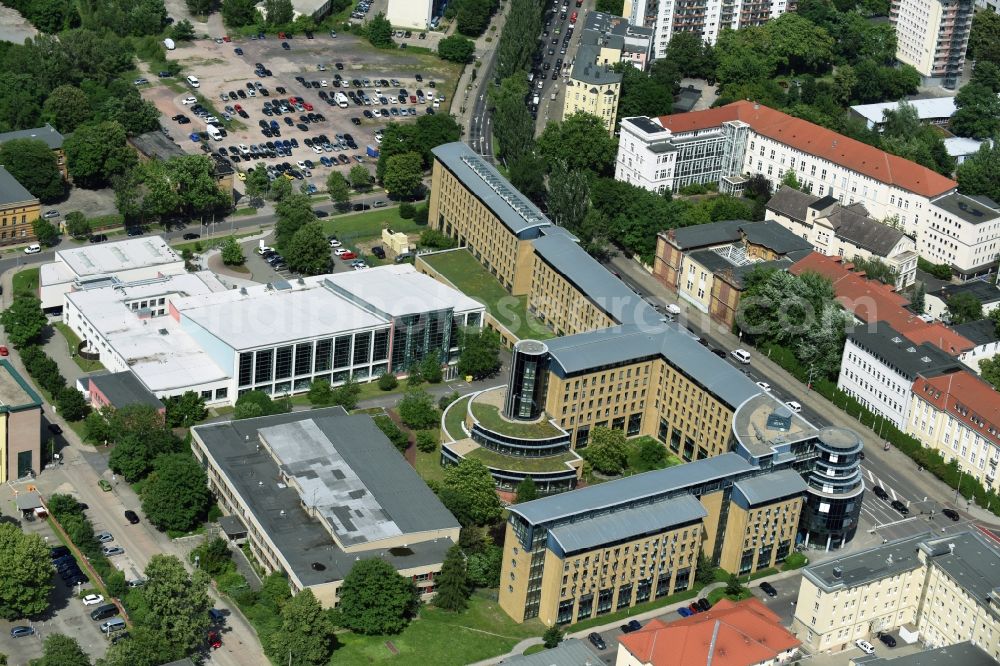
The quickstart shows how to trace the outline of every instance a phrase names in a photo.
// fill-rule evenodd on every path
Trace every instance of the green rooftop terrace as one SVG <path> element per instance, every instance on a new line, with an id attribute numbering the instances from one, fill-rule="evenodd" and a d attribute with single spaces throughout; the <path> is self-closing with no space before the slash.
<path id="1" fill-rule="evenodd" d="M 545 439 L 564 435 L 563 431 L 553 425 L 547 420 L 531 422 L 511 421 L 502 417 L 497 406 L 475 400 L 472 404 L 472 414 L 485 428 L 496 433 L 513 437 L 525 439 Z"/>
<path id="2" fill-rule="evenodd" d="M 506 456 L 483 447 L 479 447 L 466 453 L 464 457 L 478 460 L 488 467 L 501 470 L 531 472 L 536 473 L 569 471 L 567 463 L 578 460 L 578 456 L 570 450 L 558 455 L 542 457 Z"/>

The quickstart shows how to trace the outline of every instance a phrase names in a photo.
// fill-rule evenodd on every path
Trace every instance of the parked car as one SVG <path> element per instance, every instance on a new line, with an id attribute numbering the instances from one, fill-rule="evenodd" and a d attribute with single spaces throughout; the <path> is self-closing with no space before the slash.
<path id="1" fill-rule="evenodd" d="M 104 599 L 103 595 L 95 594 L 91 594 L 83 597 L 82 601 L 85 606 L 95 605 L 103 603 Z"/>
<path id="2" fill-rule="evenodd" d="M 953 509 L 948 508 L 944 508 L 942 511 L 943 514 L 951 520 L 956 522 L 960 520 L 960 515 Z"/>
<path id="3" fill-rule="evenodd" d="M 99 479 L 98 484 L 103 491 L 108 492 L 112 490 L 112 485 L 107 480 L 103 479 Z"/>
<path id="4" fill-rule="evenodd" d="M 862 639 L 855 640 L 855 645 L 863 652 L 870 655 L 875 653 L 875 649 L 873 645 L 867 641 Z"/>
<path id="5" fill-rule="evenodd" d="M 759 586 L 762 591 L 768 596 L 773 598 L 777 596 L 778 592 L 774 586 L 767 582 L 762 582 Z"/>
<path id="6" fill-rule="evenodd" d="M 18 638 L 30 636 L 35 634 L 35 631 L 32 627 L 19 625 L 11 628 L 10 633 L 11 638 Z"/>
<path id="7" fill-rule="evenodd" d="M 620 628 L 623 633 L 630 633 L 637 630 L 641 629 L 641 623 L 637 620 L 633 619 L 626 624 L 622 624 Z"/>
<path id="8" fill-rule="evenodd" d="M 595 632 L 593 632 L 588 635 L 588 640 L 599 650 L 603 650 L 607 649 L 607 646 L 601 635 Z"/>
<path id="9" fill-rule="evenodd" d="M 767 382 L 761 381 L 756 382 L 756 384 L 759 388 L 766 392 L 770 392 L 771 390 L 771 386 Z"/>
<path id="10" fill-rule="evenodd" d="M 801 404 L 795 401 L 787 401 L 783 404 L 791 411 L 796 414 L 801 412 L 802 408 Z"/>
<path id="11" fill-rule="evenodd" d="M 114 541 L 114 537 L 112 533 L 108 531 L 101 531 L 94 535 L 96 541 L 100 543 L 106 543 Z"/>
<path id="12" fill-rule="evenodd" d="M 198 233 L 189 232 L 182 235 L 182 240 L 196 240 L 200 238 L 200 234 Z"/>
<path id="13" fill-rule="evenodd" d="M 704 612 L 710 610 L 712 606 L 711 602 L 709 602 L 706 598 L 702 598 L 697 601 L 700 610 Z"/>
<path id="14" fill-rule="evenodd" d="M 30 254 L 41 253 L 41 246 L 37 243 L 33 243 L 24 248 L 24 254 Z"/>
<path id="15" fill-rule="evenodd" d="M 105 546 L 102 550 L 105 556 L 109 557 L 124 554 L 125 550 L 122 546 Z"/>
<path id="16" fill-rule="evenodd" d="M 130 524 L 138 524 L 141 520 L 134 510 L 125 510 L 124 515 Z"/>
<path id="17" fill-rule="evenodd" d="M 877 635 L 878 639 L 885 645 L 890 648 L 894 648 L 897 644 L 896 639 L 889 634 L 880 632 Z"/>
<path id="18" fill-rule="evenodd" d="M 685 618 L 691 616 L 692 614 L 690 610 L 687 609 L 689 608 L 684 607 L 680 607 L 677 611 L 678 614 Z"/>

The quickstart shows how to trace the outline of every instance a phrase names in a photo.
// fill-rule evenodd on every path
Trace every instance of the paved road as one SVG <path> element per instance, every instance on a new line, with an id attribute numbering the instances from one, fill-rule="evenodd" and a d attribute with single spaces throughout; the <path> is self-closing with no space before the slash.
<path id="1" fill-rule="evenodd" d="M 497 49 L 492 47 L 485 54 L 477 75 L 477 89 L 473 91 L 475 99 L 468 122 L 467 140 L 469 145 L 474 151 L 492 158 L 493 154 L 492 125 L 492 115 L 489 107 L 488 92 L 493 81 Z"/>

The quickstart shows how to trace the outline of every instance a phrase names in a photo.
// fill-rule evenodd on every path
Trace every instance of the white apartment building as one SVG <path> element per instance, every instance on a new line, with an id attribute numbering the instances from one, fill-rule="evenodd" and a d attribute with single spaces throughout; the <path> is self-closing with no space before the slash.
<path id="1" fill-rule="evenodd" d="M 968 196 L 954 192 L 933 200 L 917 239 L 917 249 L 919 254 L 933 263 L 948 264 L 959 278 L 965 280 L 995 272 L 997 265 L 997 257 L 1000 252 L 1000 205 L 985 196 Z"/>
<path id="2" fill-rule="evenodd" d="M 675 32 L 696 32 L 707 43 L 714 44 L 723 29 L 729 28 L 734 30 L 762 24 L 795 8 L 795 0 L 731 0 L 720 2 L 712 0 L 623 0 L 623 14 L 631 24 L 654 29 L 654 58 L 661 58 L 665 56 L 667 45 Z"/>
<path id="3" fill-rule="evenodd" d="M 840 390 L 853 397 L 869 410 L 889 420 L 901 429 L 905 429 L 911 403 L 913 382 L 920 376 L 929 377 L 959 370 L 962 366 L 945 352 L 930 343 L 914 344 L 886 323 L 881 320 L 872 325 L 859 325 L 847 335 L 837 385 Z"/>
<path id="4" fill-rule="evenodd" d="M 1000 614 L 996 605 L 1000 598 L 1000 552 L 996 543 L 976 531 L 966 531 L 936 538 L 926 534 L 899 540 L 804 569 L 795 610 L 792 628 L 800 640 L 814 652 L 838 652 L 853 646 L 855 639 L 873 640 L 877 632 L 898 630 L 932 648 L 971 641 L 994 659 L 1000 659 Z"/>
<path id="5" fill-rule="evenodd" d="M 431 24 L 435 0 L 388 0 L 386 13 L 386 17 L 394 27 L 427 30 Z"/>
<path id="6" fill-rule="evenodd" d="M 892 0 L 890 7 L 890 21 L 896 30 L 897 44 L 896 58 L 902 63 L 911 65 L 922 75 L 924 85 L 940 85 L 952 89 L 957 87 L 963 70 L 974 8 L 974 0 Z"/>

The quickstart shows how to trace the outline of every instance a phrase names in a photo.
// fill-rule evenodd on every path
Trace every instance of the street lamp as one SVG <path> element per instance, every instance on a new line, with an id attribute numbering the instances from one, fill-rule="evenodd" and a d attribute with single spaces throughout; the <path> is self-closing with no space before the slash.
<path id="1" fill-rule="evenodd" d="M 960 468 L 960 476 L 956 486 L 955 501 L 957 504 L 960 490 L 960 486 L 964 476 L 964 469 Z"/>

